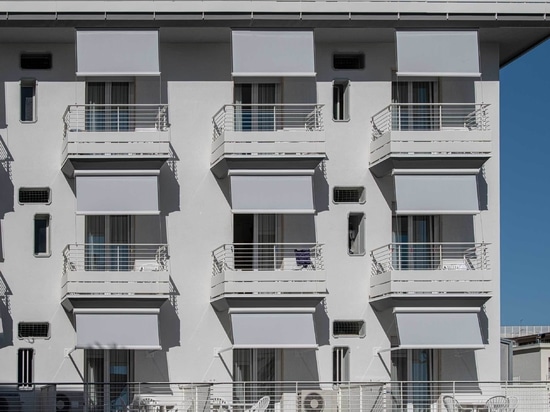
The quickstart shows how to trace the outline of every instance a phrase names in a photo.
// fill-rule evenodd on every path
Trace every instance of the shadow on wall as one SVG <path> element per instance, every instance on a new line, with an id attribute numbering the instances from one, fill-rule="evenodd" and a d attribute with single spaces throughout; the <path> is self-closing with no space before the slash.
<path id="1" fill-rule="evenodd" d="M 12 172 L 11 165 L 13 158 L 4 140 L 3 136 L 0 135 L 0 211 L 0 262 L 4 261 L 4 258 L 2 239 L 3 238 L 1 221 L 4 218 L 5 214 L 14 211 L 14 187 L 12 179 Z"/>
<path id="2" fill-rule="evenodd" d="M 159 195 L 159 205 L 162 216 L 168 216 L 169 213 L 180 210 L 180 185 L 178 181 L 178 172 L 177 167 L 179 159 L 171 147 L 171 149 L 173 156 L 170 160 L 161 167 L 159 179 L 160 194 Z"/>
<path id="3" fill-rule="evenodd" d="M 181 324 L 179 316 L 177 312 L 177 306 L 172 302 L 177 301 L 176 296 L 180 294 L 175 288 L 171 293 L 171 297 L 169 302 L 164 303 L 161 309 L 159 317 L 159 323 L 160 339 L 163 351 L 167 351 L 170 348 L 180 346 L 180 326 Z M 173 282 L 170 278 L 171 288 L 172 290 Z"/>
<path id="4" fill-rule="evenodd" d="M 9 346 L 13 346 L 13 319 L 11 315 L 10 298 L 12 294 L 2 273 L 0 271 L 0 349 Z"/>
<path id="5" fill-rule="evenodd" d="M 314 199 L 314 203 L 315 209 L 317 213 L 329 210 L 329 185 L 327 179 L 326 161 L 322 161 L 319 165 L 315 170 L 313 177 Z"/>
<path id="6" fill-rule="evenodd" d="M 330 345 L 330 321 L 327 312 L 326 303 L 326 299 L 323 299 L 316 307 L 313 316 L 315 327 L 317 343 L 320 346 Z"/>
<path id="7" fill-rule="evenodd" d="M 480 210 L 488 210 L 488 185 L 485 176 L 485 167 L 483 167 L 481 171 L 477 176 L 478 193 L 479 199 L 479 204 Z"/>

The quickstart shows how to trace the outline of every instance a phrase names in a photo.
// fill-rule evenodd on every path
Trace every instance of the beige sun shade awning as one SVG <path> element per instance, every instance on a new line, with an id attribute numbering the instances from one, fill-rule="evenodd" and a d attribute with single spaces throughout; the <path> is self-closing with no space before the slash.
<path id="1" fill-rule="evenodd" d="M 159 337 L 159 309 L 116 309 L 75 309 L 77 340 L 76 347 L 86 349 L 132 349 L 155 350 L 161 349 Z"/>
<path id="2" fill-rule="evenodd" d="M 75 171 L 76 181 L 77 214 L 92 215 L 159 215 L 158 171 Z"/>
<path id="3" fill-rule="evenodd" d="M 429 170 L 424 171 L 404 170 L 394 170 L 396 205 L 396 213 L 400 215 L 453 214 L 476 214 L 480 212 L 478 193 L 477 176 L 478 170 Z"/>
<path id="4" fill-rule="evenodd" d="M 313 195 L 313 171 L 236 171 L 230 173 L 231 195 L 231 205 L 233 213 L 258 214 L 266 213 L 281 214 L 315 214 Z"/>
<path id="5" fill-rule="evenodd" d="M 232 46 L 233 76 L 264 77 L 280 76 L 287 77 L 310 77 L 315 76 L 314 54 L 314 42 L 313 31 L 278 31 L 256 30 L 233 30 L 232 35 Z"/>
<path id="6" fill-rule="evenodd" d="M 157 30 L 77 30 L 76 35 L 77 59 L 77 76 L 160 76 L 159 61 L 159 39 Z"/>
<path id="7" fill-rule="evenodd" d="M 277 308 L 268 309 L 256 308 L 230 310 L 233 338 L 233 348 L 318 348 L 316 339 L 313 315 L 314 309 L 292 308 L 283 309 Z"/>
<path id="8" fill-rule="evenodd" d="M 398 76 L 467 77 L 480 77 L 478 34 L 477 31 L 396 31 Z"/>
<path id="9" fill-rule="evenodd" d="M 399 348 L 404 349 L 479 349 L 484 348 L 481 332 L 479 318 L 480 308 L 398 308 L 393 309 L 398 328 Z"/>

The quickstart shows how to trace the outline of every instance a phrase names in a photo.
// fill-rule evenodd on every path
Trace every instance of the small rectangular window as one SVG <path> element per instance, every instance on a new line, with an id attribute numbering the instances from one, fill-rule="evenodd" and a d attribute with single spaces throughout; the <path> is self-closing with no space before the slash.
<path id="1" fill-rule="evenodd" d="M 348 347 L 334 347 L 333 350 L 333 383 L 338 384 L 350 381 L 350 351 Z"/>
<path id="2" fill-rule="evenodd" d="M 348 251 L 350 255 L 365 255 L 364 223 L 365 219 L 364 217 L 364 213 L 350 213 L 348 217 Z"/>
<path id="3" fill-rule="evenodd" d="M 364 53 L 337 53 L 333 55 L 333 68 L 337 70 L 359 70 L 364 69 L 365 65 Z"/>
<path id="4" fill-rule="evenodd" d="M 19 204 L 48 204 L 51 202 L 50 197 L 50 188 L 19 188 Z"/>
<path id="5" fill-rule="evenodd" d="M 18 339 L 35 338 L 46 338 L 46 339 L 50 337 L 49 332 L 50 330 L 48 322 L 20 322 L 18 325 Z"/>
<path id="6" fill-rule="evenodd" d="M 32 389 L 33 379 L 33 367 L 34 349 L 18 349 L 18 388 L 24 390 L 28 390 Z"/>
<path id="7" fill-rule="evenodd" d="M 50 253 L 49 236 L 50 215 L 35 215 L 34 220 L 34 256 L 49 256 Z"/>
<path id="8" fill-rule="evenodd" d="M 20 120 L 23 122 L 32 122 L 36 120 L 36 80 L 22 80 L 20 84 Z"/>
<path id="9" fill-rule="evenodd" d="M 26 69 L 43 70 L 52 68 L 52 57 L 51 53 L 22 53 L 20 63 L 21 69 Z"/>
<path id="10" fill-rule="evenodd" d="M 349 112 L 349 96 L 350 84 L 348 80 L 335 80 L 333 83 L 333 121 L 347 121 L 350 119 Z"/>
<path id="11" fill-rule="evenodd" d="M 365 192 L 364 187 L 335 187 L 333 190 L 333 199 L 334 203 L 365 203 L 365 195 L 364 197 Z"/>

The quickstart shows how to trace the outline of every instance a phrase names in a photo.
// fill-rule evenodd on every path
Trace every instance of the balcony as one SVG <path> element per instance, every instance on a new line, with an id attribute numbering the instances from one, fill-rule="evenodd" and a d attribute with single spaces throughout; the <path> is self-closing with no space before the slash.
<path id="1" fill-rule="evenodd" d="M 484 243 L 393 243 L 371 251 L 372 260 L 370 296 L 371 302 L 390 298 L 447 297 L 490 296 L 492 289 L 492 273 L 490 269 L 488 250 L 488 244 Z"/>
<path id="2" fill-rule="evenodd" d="M 224 106 L 213 116 L 213 138 L 211 160 L 211 166 L 216 175 L 222 175 L 224 171 L 217 173 L 218 169 L 222 168 L 221 161 L 242 160 L 259 160 L 263 161 L 271 159 L 301 160 L 310 159 L 314 161 L 316 166 L 325 156 L 325 136 L 322 110 L 324 105 L 314 104 L 287 104 L 253 105 L 229 104 Z"/>
<path id="3" fill-rule="evenodd" d="M 326 276 L 323 260 L 323 245 L 310 243 L 286 243 L 246 244 L 224 244 L 212 252 L 213 260 L 213 272 L 211 292 L 211 302 L 224 298 L 239 297 L 318 297 L 326 295 Z"/>
<path id="4" fill-rule="evenodd" d="M 375 175 L 382 176 L 388 173 L 394 168 L 422 168 L 439 167 L 479 168 L 491 156 L 492 146 L 488 109 L 488 104 L 466 104 L 441 103 L 437 104 L 391 104 L 372 117 L 372 138 L 370 150 L 370 167 Z"/>
<path id="5" fill-rule="evenodd" d="M 155 164 L 158 169 L 170 156 L 170 126 L 168 122 L 168 105 L 112 105 L 90 104 L 88 105 L 69 105 L 63 117 L 64 125 L 64 140 L 62 156 L 63 170 L 67 173 L 71 168 L 78 168 L 81 161 L 104 161 L 131 160 L 148 161 Z"/>
<path id="6" fill-rule="evenodd" d="M 70 244 L 63 250 L 64 264 L 62 280 L 62 300 L 65 306 L 70 299 L 74 305 L 75 299 L 104 298 L 123 298 L 163 300 L 167 299 L 170 291 L 168 246 L 164 244 Z"/>

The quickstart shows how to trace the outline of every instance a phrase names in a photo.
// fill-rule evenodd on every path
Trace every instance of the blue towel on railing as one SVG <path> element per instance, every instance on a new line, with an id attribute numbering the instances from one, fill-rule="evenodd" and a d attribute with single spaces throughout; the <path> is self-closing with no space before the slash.
<path id="1" fill-rule="evenodd" d="M 311 251 L 308 249 L 295 249 L 296 263 L 297 265 L 303 267 L 301 268 L 305 268 L 311 265 L 312 265 L 311 256 Z"/>

